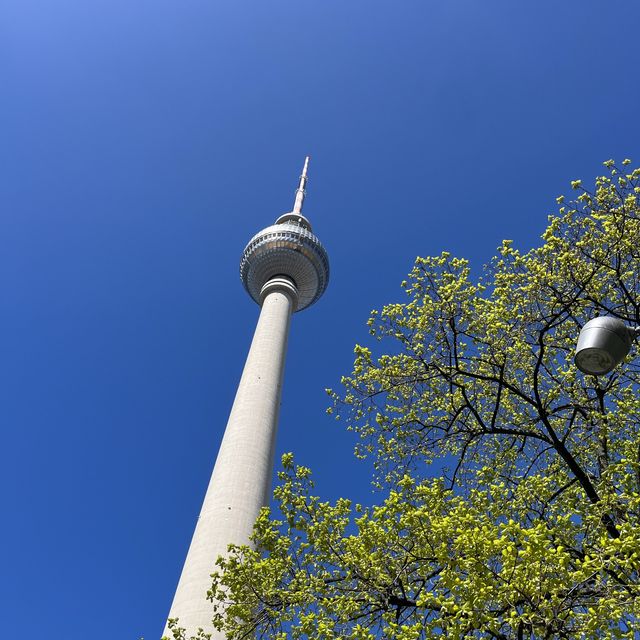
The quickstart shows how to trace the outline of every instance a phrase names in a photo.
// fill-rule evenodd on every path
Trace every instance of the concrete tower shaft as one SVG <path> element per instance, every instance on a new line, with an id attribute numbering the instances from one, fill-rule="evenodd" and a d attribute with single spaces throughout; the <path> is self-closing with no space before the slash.
<path id="1" fill-rule="evenodd" d="M 247 544 L 260 509 L 269 503 L 280 402 L 290 319 L 295 310 L 307 307 L 320 297 L 327 286 L 329 271 L 326 253 L 320 242 L 310 231 L 310 224 L 301 214 L 308 162 L 307 158 L 297 193 L 293 212 L 284 216 L 297 216 L 297 220 L 289 219 L 266 229 L 255 236 L 244 251 L 241 264 L 242 280 L 252 298 L 261 305 L 260 315 L 206 494 L 168 617 L 179 619 L 179 625 L 192 635 L 200 628 L 220 640 L 225 636 L 214 631 L 212 624 L 212 605 L 206 598 L 217 556 L 226 554 L 228 543 Z M 276 228 L 278 234 L 274 239 L 270 230 Z M 166 627 L 163 635 L 173 637 Z"/>

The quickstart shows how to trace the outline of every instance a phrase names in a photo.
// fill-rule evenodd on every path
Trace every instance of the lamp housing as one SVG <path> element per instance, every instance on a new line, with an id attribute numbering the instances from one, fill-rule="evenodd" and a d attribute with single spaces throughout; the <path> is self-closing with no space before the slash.
<path id="1" fill-rule="evenodd" d="M 584 373 L 595 375 L 604 375 L 613 370 L 629 353 L 633 339 L 636 334 L 636 329 L 627 326 L 621 319 L 608 316 L 600 316 L 589 321 L 581 328 L 574 358 L 575 365 Z"/>

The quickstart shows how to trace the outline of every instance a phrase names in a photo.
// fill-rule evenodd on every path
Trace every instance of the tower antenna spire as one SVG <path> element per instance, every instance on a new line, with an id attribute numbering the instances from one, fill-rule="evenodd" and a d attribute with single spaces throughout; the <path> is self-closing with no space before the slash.
<path id="1" fill-rule="evenodd" d="M 297 187 L 294 205 L 292 213 L 297 214 L 301 214 L 306 192 L 307 175 L 308 165 L 310 160 L 310 156 L 306 156 L 298 188 Z"/>

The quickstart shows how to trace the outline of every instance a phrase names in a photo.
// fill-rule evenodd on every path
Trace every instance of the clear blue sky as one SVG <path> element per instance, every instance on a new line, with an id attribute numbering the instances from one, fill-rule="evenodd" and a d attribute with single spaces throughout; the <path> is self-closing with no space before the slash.
<path id="1" fill-rule="evenodd" d="M 3 636 L 73 640 L 154 639 L 161 633 L 259 310 L 238 282 L 239 255 L 250 236 L 289 209 L 305 153 L 312 156 L 306 212 L 329 252 L 333 276 L 323 300 L 293 321 L 278 446 L 314 469 L 319 491 L 329 499 L 343 493 L 366 501 L 370 468 L 352 459 L 352 438 L 325 414 L 325 390 L 350 370 L 354 342 L 367 340 L 365 322 L 372 308 L 401 298 L 399 284 L 417 256 L 447 251 L 471 258 L 479 271 L 504 237 L 527 249 L 536 244 L 559 195 L 572 178 L 592 179 L 608 157 L 639 159 L 638 2 L 470 0 L 266 0 L 5 0 L 0 5 L 0 417 L 2 429 L 0 571 Z"/>

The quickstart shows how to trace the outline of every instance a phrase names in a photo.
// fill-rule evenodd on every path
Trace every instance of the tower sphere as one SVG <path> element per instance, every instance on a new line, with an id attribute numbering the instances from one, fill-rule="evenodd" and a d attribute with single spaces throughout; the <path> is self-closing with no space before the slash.
<path id="1" fill-rule="evenodd" d="M 312 233 L 310 222 L 300 213 L 295 211 L 280 216 L 274 224 L 262 230 L 251 239 L 245 248 L 240 262 L 240 275 L 245 288 L 254 301 L 261 305 L 261 290 L 268 281 L 277 276 L 285 276 L 293 281 L 298 293 L 296 311 L 304 310 L 319 299 L 326 289 L 329 278 L 329 265 L 327 253 L 319 239 Z"/>

